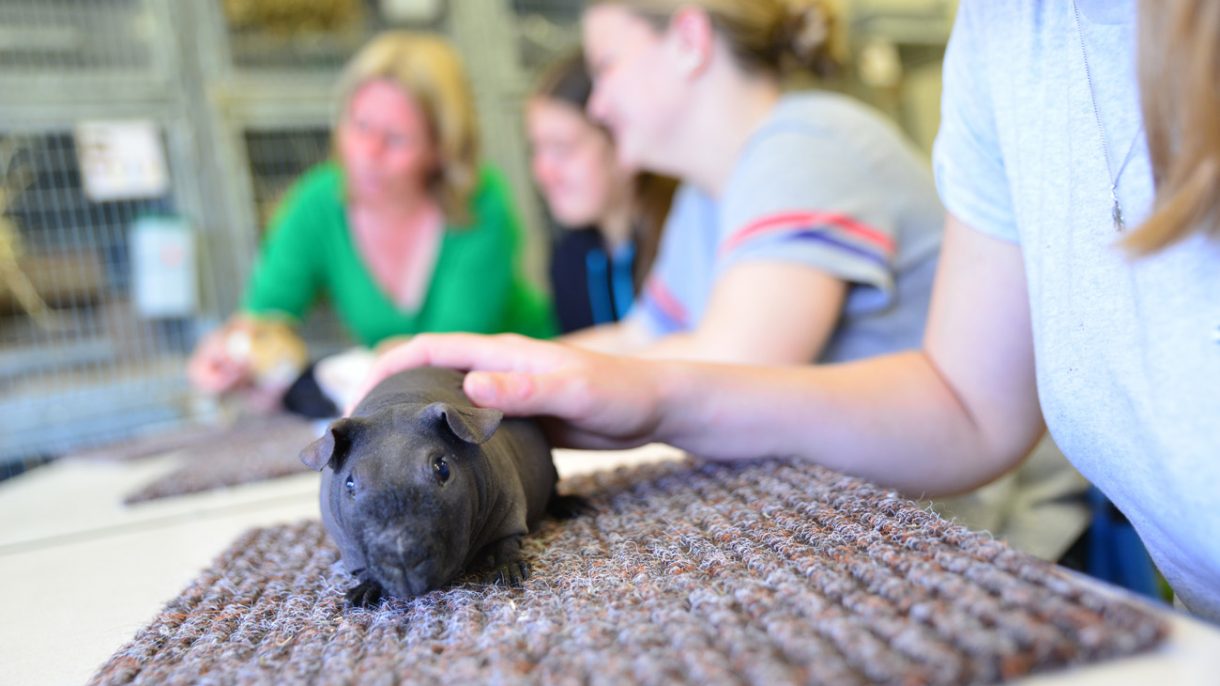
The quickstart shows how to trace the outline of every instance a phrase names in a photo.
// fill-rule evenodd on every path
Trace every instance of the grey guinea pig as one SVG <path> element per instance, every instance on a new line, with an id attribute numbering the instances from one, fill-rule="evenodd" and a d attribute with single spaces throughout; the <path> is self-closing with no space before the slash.
<path id="1" fill-rule="evenodd" d="M 474 407 L 462 390 L 463 371 L 423 367 L 396 374 L 379 383 L 359 404 L 350 417 L 331 422 L 325 435 L 302 450 L 301 461 L 323 474 L 320 495 L 322 520 L 357 584 L 346 592 L 349 603 L 363 606 L 375 603 L 385 594 L 406 598 L 438 588 L 473 566 L 490 569 L 489 580 L 517 586 L 529 573 L 521 554 L 522 536 L 537 527 L 545 514 L 569 519 L 589 508 L 583 498 L 558 495 L 550 445 L 537 423 L 527 419 L 505 419 L 500 411 Z"/>

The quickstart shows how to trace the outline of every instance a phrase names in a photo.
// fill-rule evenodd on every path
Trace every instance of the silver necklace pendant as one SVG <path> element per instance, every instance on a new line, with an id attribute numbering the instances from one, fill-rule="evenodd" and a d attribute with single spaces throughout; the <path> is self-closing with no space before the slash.
<path id="1" fill-rule="evenodd" d="M 1109 150 L 1094 91 L 1094 86 L 1083 33 L 1080 26 L 1080 14 L 1075 0 L 1072 0 L 1073 22 L 1075 27 L 1090 100 L 1101 146 L 1106 171 L 1111 180 L 1112 220 L 1116 232 L 1124 232 L 1125 226 L 1122 211 L 1117 192 L 1118 185 L 1123 173 L 1131 159 L 1143 131 L 1142 123 L 1133 137 L 1126 154 L 1117 171 L 1113 173 Z"/>

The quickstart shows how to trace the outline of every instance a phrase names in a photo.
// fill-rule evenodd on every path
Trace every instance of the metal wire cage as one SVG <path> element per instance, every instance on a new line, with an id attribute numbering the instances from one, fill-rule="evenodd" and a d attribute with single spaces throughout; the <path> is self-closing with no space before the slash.
<path id="1" fill-rule="evenodd" d="M 328 126 L 265 129 L 248 128 L 243 131 L 243 138 L 251 181 L 258 226 L 266 227 L 283 196 L 300 175 L 309 168 L 326 160 L 329 154 L 330 131 Z"/>
<path id="2" fill-rule="evenodd" d="M 116 92 L 131 98 L 155 99 L 164 92 L 178 66 L 174 49 L 174 33 L 163 29 L 170 24 L 171 5 L 151 0 L 4 0 L 0 5 L 0 91 L 6 94 L 5 100 L 30 100 L 63 101 L 86 97 L 113 98 Z"/>
<path id="3" fill-rule="evenodd" d="M 185 133 L 162 114 L 148 120 L 167 156 L 168 183 L 160 191 L 132 198 L 91 198 L 87 176 L 82 168 L 80 114 L 71 121 L 49 119 L 44 111 L 34 122 L 7 122 L 0 130 L 0 447 L 0 461 L 65 450 L 79 444 L 121 436 L 143 426 L 176 420 L 188 412 L 188 395 L 182 371 L 191 340 L 192 310 L 170 314 L 143 307 L 137 291 L 142 277 L 132 265 L 141 259 L 138 236 L 142 223 L 189 214 L 194 203 L 190 190 L 179 183 L 187 157 Z M 180 247 L 190 251 L 189 221 L 176 223 L 189 232 Z M 183 261 L 190 255 L 164 253 L 162 258 Z"/>
<path id="4" fill-rule="evenodd" d="M 154 70 L 156 47 L 147 32 L 150 7 L 144 0 L 7 0 L 0 4 L 0 64 L 7 74 L 43 74 L 49 69 L 95 74 L 102 72 L 149 72 Z"/>

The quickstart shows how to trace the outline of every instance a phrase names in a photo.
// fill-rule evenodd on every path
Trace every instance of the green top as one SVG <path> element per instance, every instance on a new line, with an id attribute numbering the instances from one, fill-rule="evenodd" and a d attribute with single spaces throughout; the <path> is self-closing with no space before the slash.
<path id="1" fill-rule="evenodd" d="M 471 201 L 472 224 L 460 228 L 446 223 L 432 277 L 420 308 L 405 312 L 380 288 L 359 253 L 350 232 L 343 192 L 342 170 L 334 161 L 311 169 L 291 188 L 273 218 L 243 300 L 243 310 L 254 315 L 276 313 L 300 321 L 321 295 L 327 296 L 348 330 L 361 344 L 371 347 L 389 337 L 406 334 L 460 331 L 482 333 L 514 332 L 536 337 L 550 337 L 556 330 L 548 300 L 525 282 L 518 269 L 520 229 L 501 175 L 485 167 Z"/>

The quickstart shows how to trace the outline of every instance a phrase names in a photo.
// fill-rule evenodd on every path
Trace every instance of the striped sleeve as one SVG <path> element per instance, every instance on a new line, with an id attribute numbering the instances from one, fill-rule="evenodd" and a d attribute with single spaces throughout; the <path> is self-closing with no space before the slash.
<path id="1" fill-rule="evenodd" d="M 744 261 L 767 260 L 804 264 L 854 285 L 869 286 L 888 294 L 893 293 L 896 267 L 898 223 L 895 194 L 886 195 L 884 158 L 860 151 L 858 142 L 836 134 L 835 130 L 790 128 L 756 139 L 724 195 L 719 227 L 716 268 L 719 274 Z"/>
<path id="2" fill-rule="evenodd" d="M 874 263 L 885 269 L 897 251 L 893 237 L 884 231 L 872 227 L 843 214 L 828 212 L 798 210 L 767 215 L 752 221 L 728 236 L 719 247 L 720 258 L 726 257 L 750 241 L 773 236 L 788 241 L 821 244 Z"/>
<path id="3" fill-rule="evenodd" d="M 661 275 L 653 273 L 646 282 L 632 316 L 643 317 L 650 331 L 655 335 L 659 336 L 682 332 L 693 328 L 688 310 Z"/>

